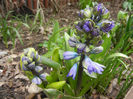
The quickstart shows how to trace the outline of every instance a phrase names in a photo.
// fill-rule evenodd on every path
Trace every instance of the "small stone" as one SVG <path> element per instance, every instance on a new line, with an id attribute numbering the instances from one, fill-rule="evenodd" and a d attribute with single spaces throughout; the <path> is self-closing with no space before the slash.
<path id="1" fill-rule="evenodd" d="M 32 94 L 33 93 L 38 93 L 44 90 L 36 85 L 37 84 L 32 83 L 28 88 L 27 86 L 28 92 Z"/>

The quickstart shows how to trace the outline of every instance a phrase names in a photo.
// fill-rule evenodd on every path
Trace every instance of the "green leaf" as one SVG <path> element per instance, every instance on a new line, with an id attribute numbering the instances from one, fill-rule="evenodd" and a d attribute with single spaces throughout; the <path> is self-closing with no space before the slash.
<path id="1" fill-rule="evenodd" d="M 60 89 L 65 85 L 66 81 L 61 81 L 57 82 L 54 82 L 50 84 L 49 84 L 45 87 L 47 88 Z"/>
<path id="2" fill-rule="evenodd" d="M 12 27 L 12 29 L 16 32 L 16 36 L 17 34 L 19 41 L 20 39 L 21 44 L 23 44 L 23 42 L 19 33 L 17 29 Z"/>
<path id="3" fill-rule="evenodd" d="M 55 48 L 52 55 L 52 60 L 59 63 L 61 62 L 59 52 L 59 48 Z"/>
<path id="4" fill-rule="evenodd" d="M 54 61 L 51 61 L 53 60 L 46 58 L 48 57 L 42 56 L 41 55 L 40 61 L 41 63 L 46 65 L 52 68 L 57 70 L 61 67 L 60 64 Z"/>
<path id="5" fill-rule="evenodd" d="M 82 99 L 82 97 L 75 97 L 67 95 L 66 95 L 60 91 L 59 91 L 55 89 L 45 89 L 44 92 L 48 97 L 50 99 Z"/>
<path id="6" fill-rule="evenodd" d="M 120 59 L 117 60 L 121 63 L 122 63 L 125 68 L 128 69 L 128 66 Z"/>
<path id="7" fill-rule="evenodd" d="M 126 55 L 122 53 L 115 53 L 111 55 L 108 57 L 108 59 L 113 58 L 120 57 L 127 58 L 131 58 Z"/>
<path id="8" fill-rule="evenodd" d="M 51 44 L 51 43 L 55 43 L 57 39 L 60 35 L 59 34 L 59 25 L 58 21 L 55 21 L 54 26 L 53 32 L 49 39 L 48 44 L 48 50 L 50 50 Z"/>
<path id="9" fill-rule="evenodd" d="M 66 93 L 72 96 L 74 96 L 74 91 L 69 84 L 65 84 L 64 89 Z"/>

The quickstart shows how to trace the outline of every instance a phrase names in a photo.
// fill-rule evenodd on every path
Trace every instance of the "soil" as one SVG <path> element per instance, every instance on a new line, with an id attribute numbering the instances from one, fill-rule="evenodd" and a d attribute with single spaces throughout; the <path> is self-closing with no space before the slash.
<path id="1" fill-rule="evenodd" d="M 78 18 L 77 14 L 79 10 L 79 7 L 76 5 L 68 5 L 62 9 L 58 14 L 52 12 L 51 9 L 45 9 L 44 12 L 45 19 L 45 23 L 49 23 L 48 25 L 46 24 L 45 24 L 43 28 L 45 33 L 41 33 L 40 31 L 29 33 L 28 29 L 27 29 L 23 27 L 23 31 L 21 34 L 20 32 L 24 45 L 21 45 L 18 39 L 16 39 L 16 44 L 15 48 L 12 48 L 12 45 L 9 41 L 9 46 L 10 47 L 6 48 L 2 41 L 2 38 L 0 38 L 0 52 L 3 52 L 1 53 L 0 54 L 0 93 L 0 99 L 23 99 L 29 95 L 28 89 L 27 87 L 31 85 L 31 83 L 26 76 L 24 76 L 22 71 L 20 70 L 19 66 L 19 62 L 20 56 L 23 51 L 23 49 L 30 47 L 34 47 L 40 54 L 44 54 L 47 50 L 47 49 L 43 47 L 39 47 L 38 45 L 46 40 L 48 40 L 48 35 L 53 32 L 52 31 L 53 23 L 52 25 L 51 19 L 58 20 L 60 24 L 61 27 L 64 26 L 72 25 Z M 115 14 L 113 9 L 116 9 L 110 6 L 110 2 L 107 6 L 111 11 L 111 14 L 113 17 L 114 20 L 116 17 L 116 13 L 119 11 L 115 11 Z M 35 99 L 39 99 L 41 98 L 37 98 Z M 117 10 L 119 10 L 118 8 Z M 30 97 L 29 99 L 31 99 Z"/>

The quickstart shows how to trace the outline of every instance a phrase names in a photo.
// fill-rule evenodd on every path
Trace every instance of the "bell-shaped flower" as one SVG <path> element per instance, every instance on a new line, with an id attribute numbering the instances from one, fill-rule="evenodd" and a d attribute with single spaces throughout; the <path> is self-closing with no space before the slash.
<path id="1" fill-rule="evenodd" d="M 70 70 L 67 76 L 68 77 L 72 77 L 74 81 L 76 76 L 77 70 L 77 64 L 76 62 Z"/>
<path id="2" fill-rule="evenodd" d="M 64 52 L 63 56 L 65 60 L 68 60 L 73 59 L 79 56 L 79 54 L 75 52 L 67 51 L 65 52 Z"/>
<path id="3" fill-rule="evenodd" d="M 104 71 L 103 67 L 104 68 L 106 67 L 98 63 L 94 62 L 88 57 L 86 56 L 82 64 L 83 64 L 83 67 L 88 70 L 88 71 L 91 75 L 94 71 L 94 73 L 102 74 L 103 70 Z"/>
<path id="4" fill-rule="evenodd" d="M 39 85 L 43 82 L 42 81 L 39 77 L 35 76 L 32 80 L 32 83 Z"/>
<path id="5" fill-rule="evenodd" d="M 115 25 L 113 21 L 110 21 L 106 20 L 102 22 L 100 29 L 105 33 L 108 33 L 111 29 L 112 31 L 112 27 L 113 29 Z"/>

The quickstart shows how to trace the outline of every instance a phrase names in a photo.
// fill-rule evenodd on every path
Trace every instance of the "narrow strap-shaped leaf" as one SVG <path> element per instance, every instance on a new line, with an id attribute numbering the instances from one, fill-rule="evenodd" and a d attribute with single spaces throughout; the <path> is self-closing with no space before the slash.
<path id="1" fill-rule="evenodd" d="M 40 60 L 41 63 L 50 67 L 57 70 L 61 67 L 60 64 L 54 61 L 51 61 L 53 60 L 46 58 L 48 57 L 42 56 L 41 55 Z"/>

